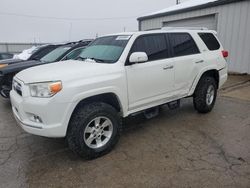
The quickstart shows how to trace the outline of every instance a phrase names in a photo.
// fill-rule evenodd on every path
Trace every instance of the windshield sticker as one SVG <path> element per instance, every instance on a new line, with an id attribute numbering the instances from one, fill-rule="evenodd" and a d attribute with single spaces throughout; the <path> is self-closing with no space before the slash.
<path id="1" fill-rule="evenodd" d="M 125 35 L 127 36 L 119 36 L 115 39 L 118 40 L 129 40 L 131 36 Z"/>

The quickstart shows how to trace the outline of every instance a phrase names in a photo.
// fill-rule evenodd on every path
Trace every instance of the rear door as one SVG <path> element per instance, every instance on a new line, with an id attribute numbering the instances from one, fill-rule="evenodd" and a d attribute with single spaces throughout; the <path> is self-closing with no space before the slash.
<path id="1" fill-rule="evenodd" d="M 169 97 L 171 97 L 171 92 L 173 91 L 174 77 L 174 67 L 171 59 L 169 59 L 169 46 L 166 40 L 166 34 L 151 34 L 141 36 L 136 39 L 130 53 L 131 54 L 134 52 L 145 52 L 148 56 L 148 60 L 147 62 L 130 65 L 126 66 L 127 80 L 128 84 L 129 106 L 129 110 L 132 110 L 147 106 L 153 105 L 160 101 Z"/>
<path id="2" fill-rule="evenodd" d="M 167 35 L 169 39 L 170 44 L 172 48 L 172 59 L 174 63 L 175 71 L 175 79 L 174 83 L 175 83 L 174 87 L 176 95 L 181 97 L 189 92 L 189 90 L 203 63 L 204 63 L 203 56 L 200 52 L 195 42 L 192 37 L 189 33 L 169 33 Z"/>

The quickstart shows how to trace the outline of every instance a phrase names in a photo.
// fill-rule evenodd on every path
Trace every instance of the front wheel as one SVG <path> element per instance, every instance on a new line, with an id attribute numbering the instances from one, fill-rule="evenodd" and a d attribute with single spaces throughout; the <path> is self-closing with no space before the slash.
<path id="1" fill-rule="evenodd" d="M 119 139 L 121 131 L 121 123 L 120 118 L 116 110 L 111 106 L 105 103 L 93 103 L 91 104 L 86 104 L 81 107 L 79 107 L 73 115 L 69 125 L 69 128 L 67 134 L 67 139 L 69 147 L 71 150 L 82 157 L 89 159 L 93 159 L 101 156 L 111 151 Z"/>
<path id="2" fill-rule="evenodd" d="M 217 94 L 217 85 L 215 79 L 212 77 L 204 76 L 206 77 L 202 77 L 198 84 L 196 89 L 194 93 L 193 99 L 194 107 L 199 113 L 206 113 L 210 112 L 213 108 L 216 100 Z"/>

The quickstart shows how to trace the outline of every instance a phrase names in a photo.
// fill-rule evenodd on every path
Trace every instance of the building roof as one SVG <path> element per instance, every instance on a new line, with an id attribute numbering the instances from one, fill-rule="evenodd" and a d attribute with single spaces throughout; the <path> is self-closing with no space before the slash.
<path id="1" fill-rule="evenodd" d="M 170 7 L 164 9 L 159 11 L 155 12 L 142 16 L 137 19 L 139 21 L 147 19 L 156 18 L 156 17 L 165 16 L 181 13 L 190 11 L 195 10 L 211 7 L 227 4 L 237 2 L 244 1 L 246 0 L 189 0 L 189 1 Z"/>

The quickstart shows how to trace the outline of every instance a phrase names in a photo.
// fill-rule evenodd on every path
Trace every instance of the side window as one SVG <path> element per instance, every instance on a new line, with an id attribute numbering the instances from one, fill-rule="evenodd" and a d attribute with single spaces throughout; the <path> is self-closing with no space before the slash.
<path id="1" fill-rule="evenodd" d="M 198 48 L 195 42 L 191 36 L 187 33 L 170 33 L 169 36 L 169 40 L 171 45 L 173 49 L 173 55 L 174 57 L 190 55 L 200 53 Z"/>
<path id="2" fill-rule="evenodd" d="M 74 50 L 65 56 L 67 57 L 63 58 L 66 60 L 75 59 L 82 53 L 85 48 L 86 47 L 82 48 L 79 48 Z"/>
<path id="3" fill-rule="evenodd" d="M 218 41 L 215 36 L 211 33 L 199 33 L 200 38 L 201 38 L 206 45 L 208 49 L 212 51 L 214 50 L 218 50 L 220 47 L 220 45 Z"/>
<path id="4" fill-rule="evenodd" d="M 37 60 L 39 60 L 43 57 L 50 52 L 55 49 L 54 45 L 53 47 L 46 47 L 43 49 L 38 50 L 38 51 L 31 55 L 29 59 L 32 60 L 32 59 Z"/>
<path id="5" fill-rule="evenodd" d="M 152 61 L 161 59 L 168 58 L 168 48 L 164 34 L 158 34 L 154 35 L 148 35 L 142 36 L 137 39 L 136 40 L 131 50 L 131 53 L 136 52 L 145 52 L 148 56 L 149 61 Z"/>

